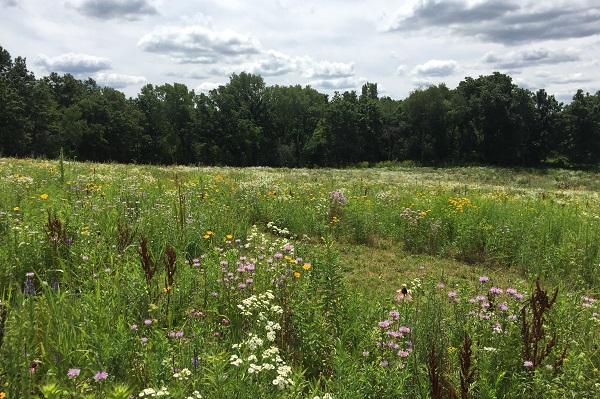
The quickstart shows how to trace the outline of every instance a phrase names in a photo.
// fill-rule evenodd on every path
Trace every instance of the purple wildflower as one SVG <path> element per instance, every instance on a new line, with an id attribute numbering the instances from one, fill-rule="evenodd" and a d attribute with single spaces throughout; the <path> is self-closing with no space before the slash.
<path id="1" fill-rule="evenodd" d="M 98 372 L 93 378 L 97 381 L 105 379 L 108 377 L 108 373 L 105 371 L 100 371 L 102 372 Z"/>
<path id="2" fill-rule="evenodd" d="M 79 375 L 81 370 L 77 368 L 73 368 L 68 370 L 67 375 L 69 377 L 75 377 Z"/>

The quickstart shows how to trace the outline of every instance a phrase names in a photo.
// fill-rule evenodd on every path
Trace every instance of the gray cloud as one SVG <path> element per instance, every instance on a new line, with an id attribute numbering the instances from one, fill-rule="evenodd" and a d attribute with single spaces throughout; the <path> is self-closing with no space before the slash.
<path id="1" fill-rule="evenodd" d="M 564 74 L 558 73 L 554 73 L 547 71 L 538 71 L 535 75 L 536 77 L 541 79 L 545 84 L 562 84 L 583 83 L 587 83 L 593 81 L 593 80 L 585 76 L 581 73 Z"/>
<path id="2" fill-rule="evenodd" d="M 98 84 L 100 86 L 107 86 L 112 87 L 117 89 L 124 88 L 131 85 L 137 85 L 145 83 L 147 81 L 145 77 L 119 74 L 109 73 L 111 74 L 103 73 L 98 73 L 94 75 L 94 79 Z"/>
<path id="3" fill-rule="evenodd" d="M 465 0 L 442 1 L 438 0 L 424 0 L 416 3 L 411 8 L 400 10 L 392 19 L 381 26 L 381 30 L 389 32 L 395 31 L 410 32 L 441 30 L 443 34 L 450 32 L 470 37 L 477 37 L 482 40 L 513 45 L 521 43 L 544 40 L 587 37 L 600 33 L 600 5 L 590 5 L 584 0 L 578 0 L 552 5 L 545 3 L 532 3 L 498 0 L 488 0 L 472 4 Z"/>
<path id="4" fill-rule="evenodd" d="M 82 0 L 75 7 L 83 14 L 91 17 L 105 20 L 112 19 L 136 20 L 147 16 L 159 14 L 152 1 L 148 0 Z"/>
<path id="5" fill-rule="evenodd" d="M 521 68 L 531 66 L 549 64 L 554 64 L 577 61 L 581 59 L 578 51 L 572 48 L 562 49 L 532 48 L 517 51 L 513 51 L 503 54 L 499 54 L 492 52 L 487 53 L 483 58 L 483 61 L 492 65 L 497 68 Z"/>
<path id="6" fill-rule="evenodd" d="M 166 27 L 160 28 L 144 36 L 139 40 L 138 45 L 142 50 L 169 56 L 179 63 L 199 63 L 203 64 L 214 63 L 224 56 L 230 57 L 239 55 L 256 54 L 261 50 L 258 42 L 249 36 L 239 34 L 231 30 L 217 32 L 203 26 L 186 26 L 184 27 Z"/>
<path id="7" fill-rule="evenodd" d="M 433 59 L 426 62 L 413 68 L 410 75 L 417 76 L 448 76 L 454 74 L 458 69 L 458 63 L 453 60 L 437 60 Z"/>
<path id="8" fill-rule="evenodd" d="M 39 54 L 34 61 L 35 64 L 42 67 L 48 71 L 55 72 L 62 72 L 74 74 L 96 72 L 102 70 L 111 69 L 111 63 L 109 59 L 90 55 L 73 53 L 68 53 L 53 57 L 49 57 L 44 54 Z"/>
<path id="9" fill-rule="evenodd" d="M 0 4 L 4 7 L 9 8 L 7 7 L 12 7 L 17 6 L 17 1 L 15 0 L 0 0 Z"/>

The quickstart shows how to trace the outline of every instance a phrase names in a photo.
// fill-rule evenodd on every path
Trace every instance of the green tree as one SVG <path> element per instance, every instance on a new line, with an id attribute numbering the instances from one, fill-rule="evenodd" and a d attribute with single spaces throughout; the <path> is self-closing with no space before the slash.
<path id="1" fill-rule="evenodd" d="M 278 166 L 287 166 L 291 167 L 304 166 L 306 162 L 305 146 L 310 136 L 317 126 L 318 121 L 322 118 L 327 102 L 327 96 L 318 92 L 310 87 L 303 88 L 299 85 L 286 87 L 277 85 L 270 87 L 266 87 L 265 96 L 270 121 L 268 137 L 274 146 L 276 157 L 274 164 Z"/>
<path id="2" fill-rule="evenodd" d="M 272 144 L 263 129 L 268 125 L 268 113 L 264 96 L 265 92 L 265 83 L 261 76 L 243 72 L 238 75 L 234 73 L 230 78 L 230 82 L 210 91 L 208 104 L 212 109 L 210 113 L 214 119 L 215 138 L 216 143 L 221 149 L 222 158 L 219 163 L 237 166 L 262 165 L 268 165 L 274 163 L 271 156 Z"/>
<path id="3" fill-rule="evenodd" d="M 379 103 L 377 83 L 365 83 L 362 87 L 358 110 L 359 114 L 359 134 L 358 143 L 360 150 L 358 156 L 361 161 L 367 161 L 373 163 L 383 159 L 383 148 L 382 143 L 384 128 L 383 114 Z"/>
<path id="4" fill-rule="evenodd" d="M 23 156 L 30 155 L 34 127 L 30 118 L 32 111 L 32 93 L 35 82 L 35 77 L 27 68 L 25 59 L 20 57 L 12 60 L 10 54 L 0 46 L 0 153 L 9 156 Z"/>
<path id="5" fill-rule="evenodd" d="M 420 88 L 410 93 L 409 97 L 400 105 L 403 117 L 403 135 L 405 142 L 405 158 L 418 161 L 423 164 L 450 159 L 452 152 L 452 144 L 448 134 L 447 119 L 449 91 L 444 84 L 438 86 L 432 85 L 424 89 Z"/>
<path id="6" fill-rule="evenodd" d="M 538 165 L 549 157 L 558 157 L 561 150 L 560 147 L 559 135 L 562 129 L 562 117 L 563 103 L 559 103 L 553 95 L 549 95 L 544 89 L 540 89 L 534 95 L 535 111 L 533 124 L 531 130 L 531 134 L 527 142 L 525 153 L 526 163 L 530 165 Z"/>
<path id="7" fill-rule="evenodd" d="M 565 134 L 563 142 L 564 154 L 569 162 L 574 165 L 588 165 L 597 164 L 600 160 L 600 91 L 593 95 L 584 93 L 580 88 L 574 96 L 572 102 L 564 108 L 564 112 Z"/>

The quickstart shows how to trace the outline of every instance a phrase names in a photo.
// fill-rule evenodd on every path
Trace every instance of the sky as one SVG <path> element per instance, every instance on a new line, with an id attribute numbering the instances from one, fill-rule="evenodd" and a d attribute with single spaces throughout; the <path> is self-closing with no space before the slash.
<path id="1" fill-rule="evenodd" d="M 0 45 L 14 57 L 26 57 L 28 69 L 40 78 L 52 72 L 69 73 L 80 79 L 93 78 L 101 86 L 113 87 L 135 98 L 143 86 L 182 83 L 199 94 L 228 83 L 231 74 L 245 72 L 261 75 L 267 85 L 308 85 L 322 93 L 330 94 L 352 90 L 359 92 L 366 82 L 378 84 L 379 95 L 401 100 L 420 87 L 443 83 L 452 89 L 467 77 L 477 78 L 497 71 L 509 75 L 518 86 L 535 91 L 543 89 L 567 104 L 579 88 L 594 95 L 600 88 L 600 2 L 596 0 L 485 0 L 417 0 L 413 1 L 359 0 L 229 0 L 223 1 L 179 0 L 0 0 Z"/>

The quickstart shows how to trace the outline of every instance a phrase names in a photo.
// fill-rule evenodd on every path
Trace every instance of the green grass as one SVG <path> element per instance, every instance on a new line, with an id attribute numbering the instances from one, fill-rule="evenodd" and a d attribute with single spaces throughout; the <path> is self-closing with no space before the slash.
<path id="1" fill-rule="evenodd" d="M 505 397 L 594 397 L 600 393 L 597 307 L 600 237 L 596 173 L 557 170 L 515 170 L 484 168 L 383 168 L 347 170 L 313 170 L 158 167 L 3 158 L 0 164 L 0 390 L 9 398 L 154 397 L 159 391 L 167 397 L 243 398 L 307 398 L 332 396 L 336 398 L 424 398 L 443 394 L 482 398 Z M 409 291 L 412 301 L 395 301 L 402 287 Z"/>

